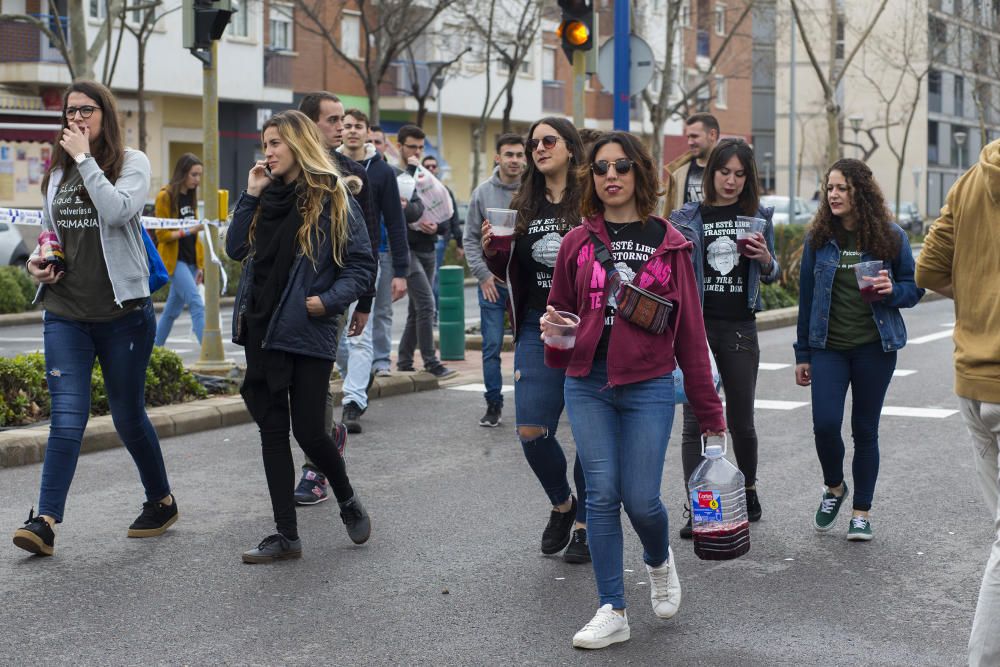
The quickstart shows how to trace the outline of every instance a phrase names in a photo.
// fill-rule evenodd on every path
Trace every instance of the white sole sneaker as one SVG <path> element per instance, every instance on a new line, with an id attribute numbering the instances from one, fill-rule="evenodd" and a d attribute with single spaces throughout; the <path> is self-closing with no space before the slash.
<path id="1" fill-rule="evenodd" d="M 682 592 L 677 571 L 675 559 L 671 547 L 668 551 L 669 557 L 665 563 L 656 568 L 646 565 L 647 572 L 650 579 L 650 596 L 652 608 L 656 616 L 662 619 L 670 619 L 678 613 L 682 597 Z"/>
<path id="2" fill-rule="evenodd" d="M 614 612 L 610 603 L 600 607 L 592 620 L 573 636 L 573 644 L 574 648 L 591 649 L 599 649 L 604 648 L 612 644 L 624 642 L 630 639 L 630 628 L 628 623 L 627 614 L 623 616 Z"/>

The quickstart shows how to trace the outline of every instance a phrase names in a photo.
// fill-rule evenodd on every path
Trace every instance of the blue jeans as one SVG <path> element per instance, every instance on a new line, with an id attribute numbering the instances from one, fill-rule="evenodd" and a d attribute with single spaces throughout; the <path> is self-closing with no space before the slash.
<path id="1" fill-rule="evenodd" d="M 542 429 L 544 435 L 527 441 L 520 438 L 526 460 L 541 484 L 553 506 L 562 504 L 570 498 L 571 492 L 567 477 L 567 463 L 563 450 L 556 437 L 559 420 L 564 408 L 563 388 L 565 377 L 564 370 L 548 368 L 544 363 L 544 352 L 538 321 L 542 313 L 528 310 L 521 328 L 515 350 L 515 392 L 516 424 L 519 431 L 523 427 L 537 427 Z M 578 498 L 577 521 L 586 525 L 587 485 L 578 453 L 574 465 L 574 478 Z"/>
<path id="2" fill-rule="evenodd" d="M 348 310 L 343 321 L 337 352 L 337 364 L 344 379 L 342 384 L 343 396 L 342 405 L 352 402 L 363 410 L 368 407 L 367 387 L 372 369 L 373 348 L 372 343 L 372 334 L 373 318 L 370 316 L 361 334 L 354 336 L 347 336 L 347 330 L 357 304 L 356 301 Z"/>
<path id="3" fill-rule="evenodd" d="M 189 308 L 192 322 L 192 330 L 200 345 L 205 323 L 205 307 L 195 282 L 195 276 L 198 270 L 195 265 L 178 261 L 171 279 L 169 295 L 156 328 L 155 345 L 160 346 L 164 345 L 169 335 L 175 320 L 181 313 L 185 305 Z"/>
<path id="4" fill-rule="evenodd" d="M 846 350 L 813 350 L 811 357 L 811 390 L 814 434 L 817 453 L 822 467 L 825 485 L 833 487 L 839 486 L 844 479 L 843 467 L 845 445 L 841 434 L 847 389 L 850 384 L 852 392 L 852 410 L 851 421 L 854 449 L 852 469 L 854 485 L 853 509 L 867 512 L 871 508 L 879 467 L 878 430 L 881 411 L 886 393 L 896 365 L 897 352 L 883 352 L 881 341 Z"/>
<path id="5" fill-rule="evenodd" d="M 508 294 L 506 288 L 497 285 L 498 300 L 493 304 L 485 298 L 481 286 L 478 290 L 478 297 L 481 319 L 483 377 L 486 390 L 484 396 L 487 403 L 496 403 L 503 406 L 502 388 L 503 384 L 500 355 L 502 350 L 504 329 L 504 319 Z"/>
<path id="6" fill-rule="evenodd" d="M 66 498 L 74 475 L 90 410 L 91 378 L 95 357 L 100 363 L 115 429 L 136 464 L 148 501 L 159 501 L 171 493 L 157 435 L 147 416 L 144 403 L 145 376 L 153 345 L 155 318 L 152 303 L 148 300 L 144 305 L 110 322 L 89 323 L 62 318 L 47 311 L 44 315 L 43 335 L 47 382 L 51 398 L 51 423 L 42 472 L 38 514 L 50 516 L 61 522 L 64 514 Z"/>
<path id="7" fill-rule="evenodd" d="M 393 310 L 392 306 L 391 283 L 393 276 L 392 260 L 389 252 L 380 252 L 376 292 L 371 316 L 373 357 L 372 364 L 373 370 L 389 370 L 391 365 L 391 352 L 392 346 L 391 335 Z"/>
<path id="8" fill-rule="evenodd" d="M 620 511 L 622 505 L 643 546 L 645 563 L 654 567 L 662 564 L 669 558 L 668 516 L 661 499 L 661 483 L 665 456 L 674 416 L 674 389 L 671 375 L 632 384 L 606 388 L 608 381 L 605 361 L 595 361 L 589 377 L 566 377 L 565 398 L 570 422 L 588 485 L 588 537 L 600 604 L 610 604 L 617 609 L 625 607 L 623 572 L 623 538 Z"/>

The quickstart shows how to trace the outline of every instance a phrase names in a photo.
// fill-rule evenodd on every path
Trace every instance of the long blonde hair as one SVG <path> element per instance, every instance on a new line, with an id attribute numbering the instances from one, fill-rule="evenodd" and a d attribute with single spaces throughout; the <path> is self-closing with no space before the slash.
<path id="1" fill-rule="evenodd" d="M 325 233 L 318 225 L 325 202 L 329 199 L 330 204 L 332 257 L 337 266 L 343 266 L 343 253 L 347 245 L 349 228 L 348 223 L 349 196 L 340 174 L 327 152 L 316 125 L 304 114 L 295 110 L 288 110 L 272 116 L 263 124 L 261 138 L 268 128 L 274 127 L 283 141 L 291 150 L 300 169 L 296 182 L 298 209 L 303 221 L 297 233 L 297 240 L 302 253 L 315 265 L 316 260 L 313 238 L 322 238 Z M 252 244 L 259 210 L 251 224 L 249 236 Z"/>

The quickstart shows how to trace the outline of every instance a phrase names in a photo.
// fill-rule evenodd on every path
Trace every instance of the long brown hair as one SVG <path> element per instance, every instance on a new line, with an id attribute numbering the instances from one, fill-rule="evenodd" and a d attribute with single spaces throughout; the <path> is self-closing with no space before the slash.
<path id="1" fill-rule="evenodd" d="M 170 180 L 166 188 L 170 197 L 171 213 L 174 217 L 179 215 L 179 198 L 181 189 L 186 181 L 188 175 L 193 167 L 203 165 L 202 161 L 198 157 L 192 153 L 185 153 L 178 160 L 176 164 Z M 198 201 L 197 194 L 197 186 L 189 192 L 196 207 Z"/>
<path id="2" fill-rule="evenodd" d="M 619 144 L 628 159 L 632 161 L 635 186 L 634 197 L 636 209 L 643 224 L 655 210 L 658 200 L 662 193 L 651 155 L 642 143 L 633 134 L 617 131 L 602 134 L 592 145 L 587 155 L 587 164 L 581 167 L 579 177 L 584 185 L 581 201 L 581 214 L 586 217 L 591 217 L 604 211 L 604 202 L 598 197 L 593 175 L 589 172 L 597 154 L 602 147 L 610 143 Z"/>
<path id="3" fill-rule="evenodd" d="M 758 212 L 760 196 L 759 189 L 759 180 L 752 148 L 742 138 L 726 138 L 719 141 L 711 152 L 707 161 L 703 183 L 704 201 L 705 205 L 715 205 L 718 195 L 715 189 L 714 178 L 715 172 L 722 170 L 734 155 L 738 158 L 745 174 L 745 182 L 743 188 L 738 197 L 738 203 L 742 212 L 748 216 L 756 216 Z"/>
<path id="4" fill-rule="evenodd" d="M 343 266 L 343 253 L 348 241 L 348 215 L 349 201 L 346 187 L 330 157 L 316 124 L 300 111 L 288 110 L 271 116 L 264 124 L 261 131 L 262 145 L 264 132 L 273 126 L 294 156 L 300 172 L 296 180 L 297 206 L 303 221 L 297 233 L 297 241 L 302 252 L 315 265 L 314 237 L 320 239 L 325 232 L 318 225 L 325 204 L 329 199 L 331 210 L 331 243 L 333 260 L 339 266 Z M 250 225 L 249 237 L 252 244 L 259 210 Z"/>
<path id="5" fill-rule="evenodd" d="M 884 199 L 883 194 L 869 167 L 865 163 L 855 159 L 841 159 L 834 163 L 826 173 L 820 192 L 820 204 L 810 229 L 811 245 L 816 250 L 835 238 L 842 247 L 847 241 L 847 231 L 843 226 L 840 216 L 834 215 L 830 207 L 826 188 L 831 172 L 838 171 L 843 175 L 847 183 L 852 212 L 857 222 L 858 247 L 884 261 L 890 261 L 898 254 L 901 240 L 891 224 L 892 218 Z"/>
<path id="6" fill-rule="evenodd" d="M 537 120 L 530 128 L 527 135 L 529 141 L 538 125 L 545 124 L 553 128 L 565 142 L 570 158 L 566 179 L 566 187 L 561 200 L 556 206 L 557 216 L 563 220 L 567 228 L 579 225 L 580 216 L 580 206 L 582 187 L 576 170 L 584 155 L 583 144 L 575 127 L 564 118 L 550 116 Z M 528 221 L 535 219 L 547 202 L 544 173 L 538 171 L 533 160 L 533 151 L 527 151 L 527 163 L 521 179 L 521 184 L 511 201 L 510 208 L 518 211 L 515 236 L 526 234 Z"/>
<path id="7" fill-rule="evenodd" d="M 123 167 L 125 156 L 125 149 L 118 120 L 117 106 L 114 96 L 107 87 L 97 82 L 88 80 L 78 80 L 69 85 L 64 92 L 62 103 L 61 129 L 53 147 L 52 159 L 41 183 L 41 193 L 46 196 L 51 173 L 58 168 L 65 173 L 74 163 L 74 156 L 69 155 L 59 143 L 63 131 L 68 125 L 66 114 L 67 103 L 69 94 L 76 92 L 86 95 L 95 101 L 102 112 L 101 132 L 99 137 L 91 143 L 90 149 L 92 155 L 110 183 L 117 181 Z M 85 189 L 80 195 L 86 195 Z"/>

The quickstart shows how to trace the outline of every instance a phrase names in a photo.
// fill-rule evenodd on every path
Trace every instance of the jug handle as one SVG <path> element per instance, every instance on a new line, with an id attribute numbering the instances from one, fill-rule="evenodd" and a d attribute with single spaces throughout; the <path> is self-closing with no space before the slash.
<path id="1" fill-rule="evenodd" d="M 725 456 L 728 451 L 728 440 L 727 436 L 725 432 L 720 436 L 713 436 L 713 438 L 722 438 L 723 456 Z M 706 447 L 707 441 L 707 437 L 703 434 L 701 437 L 701 454 L 704 458 Z"/>

